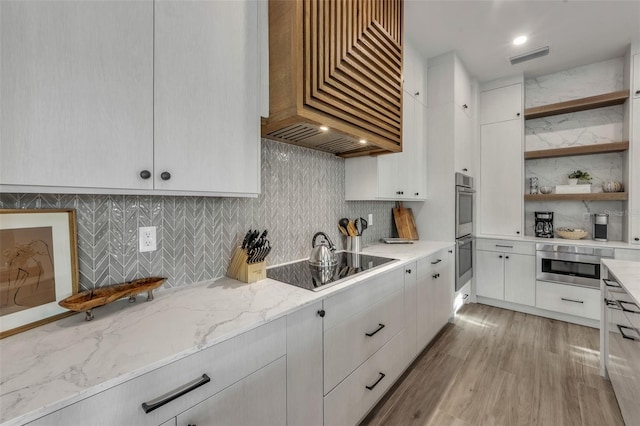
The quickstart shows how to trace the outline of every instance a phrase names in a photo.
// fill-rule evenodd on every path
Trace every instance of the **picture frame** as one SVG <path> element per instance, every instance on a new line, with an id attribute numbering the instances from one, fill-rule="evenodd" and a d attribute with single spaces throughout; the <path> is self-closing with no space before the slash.
<path id="1" fill-rule="evenodd" d="M 76 213 L 74 209 L 0 209 L 0 339 L 28 330 L 70 315 L 75 314 L 58 305 L 58 301 L 78 293 L 79 280 L 76 227 Z"/>

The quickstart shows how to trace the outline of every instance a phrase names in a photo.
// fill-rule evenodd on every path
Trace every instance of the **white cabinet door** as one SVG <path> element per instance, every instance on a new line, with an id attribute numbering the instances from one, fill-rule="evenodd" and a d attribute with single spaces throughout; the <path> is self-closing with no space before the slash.
<path id="1" fill-rule="evenodd" d="M 433 305 L 434 289 L 434 267 L 430 264 L 436 260 L 435 255 L 428 258 L 418 261 L 417 268 L 416 298 L 417 300 L 417 351 L 420 352 L 429 343 L 436 333 L 434 319 Z"/>
<path id="2" fill-rule="evenodd" d="M 632 94 L 634 98 L 640 98 L 640 54 L 635 54 L 633 57 L 633 81 Z"/>
<path id="3" fill-rule="evenodd" d="M 426 111 L 424 106 L 419 102 L 404 92 L 403 99 L 403 152 L 399 154 L 393 154 L 397 156 L 397 188 L 400 193 L 397 198 L 409 200 L 425 199 L 426 195 Z"/>
<path id="4" fill-rule="evenodd" d="M 521 118 L 522 114 L 522 84 L 516 84 L 482 92 L 480 94 L 480 124 L 486 124 Z"/>
<path id="5" fill-rule="evenodd" d="M 413 154 L 409 167 L 412 172 L 411 184 L 410 189 L 411 198 L 418 200 L 425 200 L 427 197 L 427 151 L 426 128 L 426 106 L 418 102 L 414 103 L 415 142 L 412 150 Z"/>
<path id="6" fill-rule="evenodd" d="M 282 357 L 277 360 L 181 414 L 177 416 L 177 426 L 198 425 L 209 425 L 222 424 L 230 426 L 235 425 L 285 425 L 287 421 L 286 398 L 286 357 Z"/>
<path id="7" fill-rule="evenodd" d="M 208 1 L 188 2 L 172 0 L 156 0 L 155 5 L 155 64 L 154 73 L 155 95 L 154 105 L 155 151 L 155 189 L 164 190 L 220 192 L 234 194 L 259 193 L 260 147 L 259 126 L 257 5 L 256 1 Z M 170 173 L 170 179 L 164 180 L 161 173 Z"/>
<path id="8" fill-rule="evenodd" d="M 381 155 L 377 157 L 377 182 L 378 184 L 376 198 L 390 199 L 397 198 L 399 189 L 398 182 L 398 164 L 403 153 L 399 153 L 397 154 L 391 154 Z"/>
<path id="9" fill-rule="evenodd" d="M 427 92 L 426 93 L 425 62 L 411 43 L 406 42 L 404 46 L 403 57 L 404 62 L 403 67 L 404 80 L 403 83 L 403 90 L 420 103 L 425 105 Z"/>
<path id="10" fill-rule="evenodd" d="M 523 216 L 523 159 L 522 136 L 522 120 L 511 120 L 481 126 L 481 158 L 480 187 L 478 196 L 479 212 L 479 233 L 486 235 L 521 236 Z"/>
<path id="11" fill-rule="evenodd" d="M 477 250 L 476 253 L 476 271 L 475 275 L 476 291 L 476 295 L 500 300 L 504 300 L 504 255 L 501 253 Z"/>
<path id="12" fill-rule="evenodd" d="M 152 189 L 152 179 L 144 180 L 139 175 L 142 170 L 153 171 L 153 1 L 146 0 L 137 2 L 27 1 L 0 1 L 0 37 L 2 41 L 0 89 L 0 184 L 11 185 L 137 189 Z"/>
<path id="13" fill-rule="evenodd" d="M 455 55 L 454 62 L 454 103 L 462 109 L 466 116 L 470 118 L 472 114 L 471 95 L 472 91 L 470 78 L 467 72 L 459 58 Z"/>
<path id="14" fill-rule="evenodd" d="M 535 256 L 504 253 L 504 300 L 524 305 L 535 306 L 535 290 L 536 260 Z"/>
<path id="15" fill-rule="evenodd" d="M 630 177 L 631 181 L 629 184 L 630 197 L 629 202 L 632 211 L 637 213 L 629 215 L 630 227 L 630 235 L 629 242 L 633 244 L 640 244 L 640 208 L 640 97 L 632 100 L 632 119 L 631 117 L 632 130 L 631 140 L 634 141 L 629 155 L 633 157 L 629 160 L 629 164 L 633 165 L 630 169 Z M 640 53 L 634 56 L 635 62 L 640 62 Z M 640 75 L 640 63 L 636 69 L 636 76 Z"/>
<path id="16" fill-rule="evenodd" d="M 404 327 L 405 333 L 405 342 L 406 364 L 410 363 L 418 353 L 417 342 L 417 277 L 418 273 L 417 268 L 417 263 L 413 262 L 405 267 L 404 288 L 404 307 L 405 323 Z"/>
<path id="17" fill-rule="evenodd" d="M 287 423 L 291 425 L 322 425 L 323 421 L 323 339 L 322 302 L 318 302 L 287 315 Z"/>
<path id="18" fill-rule="evenodd" d="M 453 310 L 453 300 L 455 289 L 455 271 L 454 256 L 452 248 L 441 252 L 440 258 L 442 261 L 438 266 L 436 270 L 437 277 L 434 283 L 434 318 L 436 333 L 446 325 L 450 318 Z"/>
<path id="19" fill-rule="evenodd" d="M 457 105 L 454 105 L 454 120 L 455 124 L 454 131 L 454 144 L 455 150 L 454 159 L 456 172 L 463 173 L 471 176 L 475 176 L 472 169 L 473 158 L 472 157 L 472 128 L 471 119 L 467 116 L 466 111 Z"/>

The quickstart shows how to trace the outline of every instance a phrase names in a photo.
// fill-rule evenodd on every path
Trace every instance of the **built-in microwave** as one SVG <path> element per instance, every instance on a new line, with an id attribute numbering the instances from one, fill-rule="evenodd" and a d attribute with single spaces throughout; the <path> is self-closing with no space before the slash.
<path id="1" fill-rule="evenodd" d="M 474 200 L 473 178 L 469 176 L 460 173 L 456 173 L 456 204 L 455 225 L 456 239 L 472 234 L 473 230 Z"/>

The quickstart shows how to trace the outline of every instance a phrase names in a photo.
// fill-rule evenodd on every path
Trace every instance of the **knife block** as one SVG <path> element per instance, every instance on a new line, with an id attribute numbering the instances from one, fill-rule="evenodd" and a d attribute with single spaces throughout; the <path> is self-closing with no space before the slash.
<path id="1" fill-rule="evenodd" d="M 247 252 L 238 246 L 235 250 L 230 262 L 227 272 L 227 277 L 248 283 L 253 283 L 266 278 L 266 262 L 264 261 L 253 264 L 247 264 L 248 256 Z"/>

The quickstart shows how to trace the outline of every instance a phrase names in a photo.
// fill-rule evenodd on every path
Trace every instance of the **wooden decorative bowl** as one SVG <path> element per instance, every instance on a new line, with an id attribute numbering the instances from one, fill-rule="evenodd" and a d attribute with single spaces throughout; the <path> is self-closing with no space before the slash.
<path id="1" fill-rule="evenodd" d="M 93 319 L 92 309 L 98 307 L 105 305 L 125 297 L 129 297 L 129 302 L 135 302 L 136 295 L 140 293 L 147 292 L 147 301 L 153 300 L 153 296 L 152 291 L 161 285 L 167 279 L 159 277 L 148 277 L 103 288 L 79 293 L 59 301 L 59 305 L 67 309 L 74 311 L 85 311 L 86 315 L 85 320 L 89 321 Z"/>
<path id="2" fill-rule="evenodd" d="M 555 230 L 561 238 L 576 240 L 581 239 L 587 236 L 589 234 L 585 230 L 577 228 L 559 228 Z"/>

